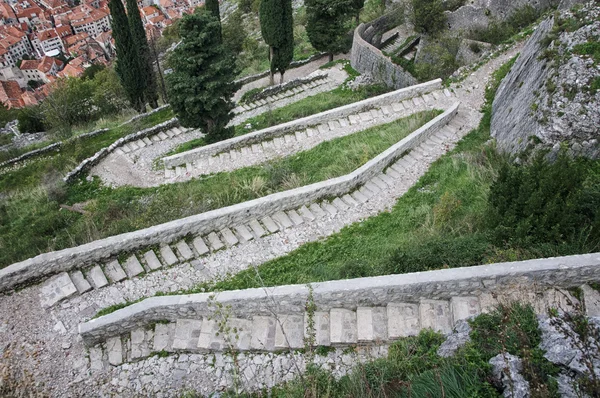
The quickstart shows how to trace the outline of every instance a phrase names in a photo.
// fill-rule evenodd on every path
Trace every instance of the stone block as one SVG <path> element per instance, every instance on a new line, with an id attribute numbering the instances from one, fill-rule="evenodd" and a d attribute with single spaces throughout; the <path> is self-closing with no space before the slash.
<path id="1" fill-rule="evenodd" d="M 288 315 L 278 314 L 277 318 L 275 340 L 275 349 L 282 349 L 289 348 L 296 349 L 304 347 L 304 327 L 303 316 L 299 315 Z"/>
<path id="2" fill-rule="evenodd" d="M 308 221 L 313 221 L 317 218 L 315 216 L 306 206 L 302 206 L 298 211 L 301 216 Z"/>
<path id="3" fill-rule="evenodd" d="M 171 323 L 165 324 L 159 323 L 155 325 L 153 340 L 153 352 L 172 351 L 172 344 L 175 327 L 175 324 Z"/>
<path id="4" fill-rule="evenodd" d="M 171 266 L 177 263 L 178 263 L 178 259 L 169 245 L 164 245 L 160 247 L 160 254 L 162 258 L 167 266 Z"/>
<path id="5" fill-rule="evenodd" d="M 586 315 L 589 317 L 600 317 L 600 293 L 588 285 L 581 286 L 583 294 L 583 298 L 585 309 Z"/>
<path id="6" fill-rule="evenodd" d="M 299 225 L 303 223 L 304 221 L 302 217 L 294 210 L 290 210 L 286 212 L 288 213 L 287 214 L 290 219 L 294 224 L 295 225 Z"/>
<path id="7" fill-rule="evenodd" d="M 270 233 L 275 233 L 279 231 L 279 228 L 272 218 L 268 216 L 266 216 L 261 220 L 262 222 Z"/>
<path id="8" fill-rule="evenodd" d="M 163 265 L 158 258 L 155 253 L 154 250 L 150 250 L 144 253 L 144 259 L 150 270 L 154 270 L 162 268 Z"/>
<path id="9" fill-rule="evenodd" d="M 108 285 L 108 281 L 102 270 L 100 266 L 96 265 L 89 270 L 87 274 L 87 278 L 91 284 L 94 289 L 98 289 Z"/>
<path id="10" fill-rule="evenodd" d="M 388 335 L 389 339 L 396 339 L 404 337 L 417 335 L 421 329 L 419 315 L 419 307 L 417 304 L 405 303 L 390 303 L 387 305 Z"/>
<path id="11" fill-rule="evenodd" d="M 448 334 L 452 332 L 450 308 L 449 302 L 444 300 L 421 300 L 419 307 L 419 313 L 422 328 L 430 328 L 441 333 Z"/>
<path id="12" fill-rule="evenodd" d="M 387 309 L 384 307 L 358 307 L 356 312 L 357 320 L 357 338 L 359 342 L 381 342 L 386 341 L 388 337 L 387 328 Z"/>
<path id="13" fill-rule="evenodd" d="M 252 234 L 246 226 L 242 224 L 235 227 L 234 228 L 243 243 L 251 240 L 255 237 Z"/>
<path id="14" fill-rule="evenodd" d="M 224 239 L 225 243 L 229 246 L 233 246 L 238 245 L 239 241 L 232 231 L 228 228 L 223 228 L 220 232 Z"/>
<path id="15" fill-rule="evenodd" d="M 326 214 L 324 210 L 316 203 L 313 203 L 309 205 L 309 209 L 317 218 L 321 218 L 325 216 L 326 216 Z"/>
<path id="16" fill-rule="evenodd" d="M 194 350 L 197 348 L 201 332 L 202 320 L 192 319 L 178 319 L 176 322 L 174 336 L 172 346 L 173 350 Z"/>
<path id="17" fill-rule="evenodd" d="M 329 312 L 315 311 L 313 318 L 313 330 L 311 331 L 308 330 L 310 322 L 308 315 L 305 312 L 304 319 L 304 324 L 305 330 L 304 334 L 305 338 L 309 338 L 309 333 L 313 332 L 314 336 L 314 342 L 315 346 L 331 346 L 330 337 L 330 316 Z"/>
<path id="18" fill-rule="evenodd" d="M 250 228 L 251 228 L 253 233 L 259 238 L 265 236 L 267 233 L 262 226 L 258 221 L 259 220 L 251 220 L 249 223 Z"/>
<path id="19" fill-rule="evenodd" d="M 274 349 L 276 329 L 276 322 L 275 318 L 263 316 L 255 316 L 252 320 L 252 336 L 250 346 L 253 350 L 269 351 L 273 351 Z"/>
<path id="20" fill-rule="evenodd" d="M 71 273 L 71 279 L 79 293 L 82 294 L 92 289 L 92 287 L 88 281 L 85 278 L 82 272 L 78 270 Z"/>
<path id="21" fill-rule="evenodd" d="M 121 267 L 117 259 L 105 264 L 104 271 L 105 269 L 105 274 L 108 278 L 111 283 L 119 282 L 127 278 L 127 276 Z"/>
<path id="22" fill-rule="evenodd" d="M 290 228 L 294 225 L 293 223 L 287 215 L 282 211 L 278 211 L 280 212 L 276 212 L 273 216 L 273 219 L 284 229 Z"/>
<path id="23" fill-rule="evenodd" d="M 116 366 L 123 364 L 123 350 L 121 338 L 118 336 L 116 337 L 112 337 L 107 339 L 106 343 L 108 359 L 109 364 Z"/>
<path id="24" fill-rule="evenodd" d="M 357 328 L 356 313 L 351 310 L 336 308 L 330 310 L 330 338 L 331 344 L 352 344 L 357 343 Z"/>
<path id="25" fill-rule="evenodd" d="M 40 290 L 41 303 L 43 307 L 47 308 L 52 306 L 64 299 L 74 295 L 79 292 L 67 272 L 62 273 L 54 276 L 47 280 L 42 286 Z"/>
<path id="26" fill-rule="evenodd" d="M 221 241 L 215 232 L 211 232 L 207 237 L 209 244 L 213 251 L 216 251 L 221 249 L 226 246 L 221 242 Z"/>
<path id="27" fill-rule="evenodd" d="M 199 236 L 195 238 L 194 239 L 192 243 L 198 255 L 203 255 L 209 252 L 209 249 L 202 238 Z"/>
<path id="28" fill-rule="evenodd" d="M 193 259 L 194 255 L 192 251 L 188 245 L 183 239 L 176 244 L 177 253 L 178 252 L 181 258 L 187 261 Z"/>
<path id="29" fill-rule="evenodd" d="M 452 327 L 460 320 L 465 320 L 478 315 L 482 312 L 481 311 L 479 303 L 479 299 L 476 297 L 453 297 L 450 301 L 451 308 L 452 314 Z"/>
<path id="30" fill-rule="evenodd" d="M 131 360 L 135 360 L 147 357 L 150 355 L 151 351 L 149 346 L 149 342 L 146 337 L 146 331 L 142 328 L 132 330 L 130 336 L 130 341 L 131 347 L 130 354 Z"/>
<path id="31" fill-rule="evenodd" d="M 332 204 L 334 206 L 339 210 L 341 211 L 345 211 L 349 209 L 349 206 L 343 201 L 338 197 L 337 197 L 333 199 Z"/>
<path id="32" fill-rule="evenodd" d="M 135 255 L 132 255 L 126 259 L 124 266 L 125 271 L 130 279 L 144 272 L 144 269 Z M 158 264 L 160 265 L 160 261 Z"/>

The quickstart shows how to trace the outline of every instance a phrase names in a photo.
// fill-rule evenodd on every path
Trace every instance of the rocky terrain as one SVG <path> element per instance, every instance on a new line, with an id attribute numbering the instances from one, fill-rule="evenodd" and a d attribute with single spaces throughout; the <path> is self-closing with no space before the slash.
<path id="1" fill-rule="evenodd" d="M 546 20 L 540 25 L 525 47 L 509 74 L 500 87 L 493 105 L 492 134 L 501 150 L 513 154 L 529 149 L 550 149 L 552 157 L 564 146 L 573 154 L 594 158 L 598 157 L 598 127 L 600 123 L 600 63 L 598 45 L 600 34 L 600 6 L 591 2 L 581 8 L 564 12 Z"/>

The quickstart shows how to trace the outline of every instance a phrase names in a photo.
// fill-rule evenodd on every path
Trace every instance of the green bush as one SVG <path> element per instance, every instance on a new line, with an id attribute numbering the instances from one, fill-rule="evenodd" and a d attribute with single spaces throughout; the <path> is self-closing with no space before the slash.
<path id="1" fill-rule="evenodd" d="M 508 19 L 502 22 L 498 21 L 492 21 L 487 29 L 477 30 L 471 33 L 471 38 L 473 39 L 494 44 L 500 44 L 506 41 L 537 20 L 540 16 L 540 12 L 530 5 L 527 5 L 514 11 Z"/>
<path id="2" fill-rule="evenodd" d="M 459 46 L 459 40 L 454 38 L 446 37 L 426 44 L 422 49 L 418 62 L 415 63 L 414 72 L 415 77 L 421 81 L 427 81 L 438 78 L 447 79 L 459 66 L 456 60 L 456 56 Z"/>
<path id="3" fill-rule="evenodd" d="M 549 163 L 542 154 L 537 154 L 530 164 L 522 165 L 507 163 L 501 168 L 498 177 L 491 186 L 487 216 L 489 227 L 497 244 L 512 243 L 522 247 L 542 243 L 574 245 L 587 251 L 596 249 L 600 243 L 600 175 L 587 159 L 571 159 L 562 151 L 554 163 Z"/>
<path id="4" fill-rule="evenodd" d="M 445 10 L 442 0 L 412 0 L 413 16 L 413 23 L 417 32 L 429 34 L 435 34 L 445 29 L 446 27 L 447 18 L 444 12 Z"/>
<path id="5" fill-rule="evenodd" d="M 39 105 L 37 106 L 26 107 L 20 110 L 17 117 L 18 122 L 18 127 L 21 134 L 38 132 L 45 131 L 46 127 L 44 123 L 43 116 Z"/>

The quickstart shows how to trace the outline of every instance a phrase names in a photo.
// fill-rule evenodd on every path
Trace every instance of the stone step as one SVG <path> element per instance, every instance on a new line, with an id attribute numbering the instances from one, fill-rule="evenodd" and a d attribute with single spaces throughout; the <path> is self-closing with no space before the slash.
<path id="1" fill-rule="evenodd" d="M 452 318 L 451 324 L 454 325 L 461 320 L 466 320 L 475 317 L 481 313 L 481 307 L 480 309 L 479 299 L 476 297 L 453 297 L 450 301 L 450 306 Z"/>
<path id="2" fill-rule="evenodd" d="M 388 340 L 387 323 L 387 309 L 384 307 L 358 307 L 356 312 L 357 322 L 357 340 L 360 342 L 382 342 Z"/>
<path id="3" fill-rule="evenodd" d="M 236 233 L 239 237 L 241 242 L 243 243 L 254 239 L 254 237 L 250 231 L 244 224 L 234 227 L 234 229 Z"/>
<path id="4" fill-rule="evenodd" d="M 305 312 L 304 319 L 304 324 L 305 330 L 304 335 L 306 339 L 314 339 L 314 346 L 331 346 L 330 337 L 330 316 L 329 312 L 321 311 L 316 311 L 311 315 Z"/>
<path id="5" fill-rule="evenodd" d="M 282 229 L 286 229 L 291 227 L 294 225 L 291 219 L 283 211 L 279 211 L 273 215 L 273 219 L 279 224 Z"/>
<path id="6" fill-rule="evenodd" d="M 98 289 L 107 285 L 108 285 L 108 281 L 104 273 L 99 265 L 96 265 L 89 270 L 86 276 L 88 280 L 94 289 Z"/>
<path id="7" fill-rule="evenodd" d="M 71 279 L 76 288 L 80 295 L 81 294 L 82 294 L 92 290 L 92 286 L 90 284 L 85 278 L 82 272 L 78 270 L 79 271 L 75 271 L 70 274 Z"/>
<path id="8" fill-rule="evenodd" d="M 272 317 L 262 316 L 255 316 L 252 320 L 252 324 L 251 341 L 250 345 L 251 349 L 265 351 L 273 351 L 275 346 L 276 324 L 276 319 Z"/>
<path id="9" fill-rule="evenodd" d="M 51 307 L 62 300 L 70 297 L 78 293 L 78 289 L 71 279 L 67 272 L 63 272 L 57 275 L 56 275 L 45 281 L 40 290 L 41 307 L 47 308 Z"/>
<path id="10" fill-rule="evenodd" d="M 148 266 L 149 270 L 151 271 L 159 269 L 163 267 L 163 265 L 158 258 L 154 250 L 150 250 L 146 252 L 145 252 L 143 256 L 147 266 Z"/>
<path id="11" fill-rule="evenodd" d="M 419 305 L 411 303 L 389 303 L 387 306 L 388 334 L 388 338 L 391 340 L 417 335 L 421 329 L 420 324 Z"/>
<path id="12" fill-rule="evenodd" d="M 226 245 L 230 247 L 233 246 L 237 245 L 239 242 L 238 238 L 235 235 L 229 228 L 225 228 L 220 231 L 220 233 L 223 238 Z"/>
<path id="13" fill-rule="evenodd" d="M 198 348 L 199 340 L 203 324 L 202 320 L 190 319 L 177 319 L 175 326 L 174 335 L 172 345 L 172 350 L 194 350 Z"/>
<path id="14" fill-rule="evenodd" d="M 430 328 L 436 331 L 446 334 L 452 332 L 452 322 L 449 302 L 442 300 L 421 300 L 419 307 L 419 314 L 421 326 L 422 329 Z"/>
<path id="15" fill-rule="evenodd" d="M 583 296 L 583 302 L 586 314 L 590 317 L 600 317 L 600 292 L 588 285 L 582 285 L 581 289 Z"/>
<path id="16" fill-rule="evenodd" d="M 267 233 L 262 226 L 258 220 L 251 220 L 249 224 L 249 226 L 254 234 L 255 234 L 255 236 L 259 238 L 264 236 L 268 234 Z"/>
<path id="17" fill-rule="evenodd" d="M 331 344 L 353 344 L 357 343 L 357 323 L 356 312 L 347 309 L 335 308 L 330 310 L 330 340 Z"/>
<path id="18" fill-rule="evenodd" d="M 321 218 L 326 216 L 326 213 L 320 205 L 316 203 L 313 203 L 309 205 L 309 209 L 313 215 L 318 218 Z"/>
<path id="19" fill-rule="evenodd" d="M 290 210 L 286 212 L 291 221 L 292 221 L 295 226 L 300 225 L 304 223 L 304 219 L 300 216 L 296 210 Z"/>
<path id="20" fill-rule="evenodd" d="M 129 356 L 128 360 L 131 361 L 147 357 L 151 354 L 154 336 L 154 331 L 148 331 L 142 328 L 138 328 L 131 331 L 130 336 L 130 343 L 131 347 L 129 351 Z"/>
<path id="21" fill-rule="evenodd" d="M 210 246 L 213 251 L 216 251 L 221 249 L 226 246 L 221 241 L 215 232 L 211 232 L 207 237 Z"/>
<path id="22" fill-rule="evenodd" d="M 277 349 L 284 349 L 288 348 L 297 349 L 304 347 L 304 315 L 288 315 L 278 314 L 277 317 L 274 347 Z"/>
<path id="23" fill-rule="evenodd" d="M 116 259 L 104 265 L 105 274 L 108 278 L 111 283 L 119 282 L 127 278 L 127 276 Z"/>
<path id="24" fill-rule="evenodd" d="M 201 256 L 209 252 L 209 249 L 202 238 L 202 237 L 198 236 L 197 235 L 192 242 L 192 244 L 198 255 Z"/>
<path id="25" fill-rule="evenodd" d="M 175 254 L 169 245 L 164 245 L 160 247 L 159 251 L 162 258 L 164 262 L 167 266 L 171 266 L 179 262 Z"/>
<path id="26" fill-rule="evenodd" d="M 153 342 L 152 351 L 157 352 L 163 352 L 161 351 L 172 352 L 173 350 L 172 345 L 175 332 L 176 324 L 174 323 L 169 323 L 165 324 L 161 323 L 157 323 L 154 330 Z"/>
<path id="27" fill-rule="evenodd" d="M 306 206 L 302 206 L 298 211 L 298 212 L 302 217 L 308 221 L 313 221 L 317 218 L 316 217 Z"/>
<path id="28" fill-rule="evenodd" d="M 176 245 L 176 249 L 180 257 L 184 260 L 190 260 L 194 258 L 194 254 L 188 244 L 183 240 L 180 240 Z"/>
<path id="29" fill-rule="evenodd" d="M 271 217 L 267 216 L 261 219 L 262 223 L 267 229 L 270 233 L 275 233 L 279 231 L 279 228 L 275 222 Z"/>

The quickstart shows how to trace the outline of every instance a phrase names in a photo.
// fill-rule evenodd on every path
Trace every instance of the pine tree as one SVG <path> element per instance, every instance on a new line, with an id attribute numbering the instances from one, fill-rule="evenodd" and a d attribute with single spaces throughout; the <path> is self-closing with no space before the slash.
<path id="1" fill-rule="evenodd" d="M 129 25 L 134 46 L 138 53 L 138 57 L 140 65 L 141 78 L 144 85 L 144 94 L 145 102 L 148 102 L 153 109 L 158 106 L 158 101 L 157 87 L 151 55 L 145 31 L 137 4 L 137 0 L 127 0 L 127 10 Z"/>
<path id="2" fill-rule="evenodd" d="M 355 16 L 355 21 L 357 25 L 359 24 L 360 14 L 361 11 L 364 7 L 365 0 L 351 0 L 352 5 L 351 3 L 352 11 L 354 12 Z"/>
<path id="3" fill-rule="evenodd" d="M 265 42 L 270 48 L 269 58 L 270 58 L 270 80 L 271 86 L 274 82 L 274 72 L 280 72 L 282 81 L 285 72 L 293 58 L 293 13 L 291 0 L 261 0 L 259 14 L 262 35 Z"/>
<path id="4" fill-rule="evenodd" d="M 116 51 L 117 57 L 115 69 L 119 77 L 121 83 L 133 108 L 142 113 L 145 106 L 143 101 L 144 95 L 144 85 L 141 78 L 140 67 L 138 56 L 131 33 L 127 16 L 121 0 L 110 0 L 109 3 L 112 19 L 112 33 L 115 40 Z"/>
<path id="5" fill-rule="evenodd" d="M 206 0 L 205 3 L 205 9 L 211 14 L 220 22 L 221 22 L 219 6 L 219 0 Z M 222 41 L 222 28 L 220 23 L 219 26 L 219 35 L 218 35 L 221 39 Z"/>
<path id="6" fill-rule="evenodd" d="M 320 51 L 329 53 L 330 61 L 332 61 L 334 54 L 348 51 L 352 44 L 350 20 L 354 13 L 355 0 L 306 0 L 306 6 L 307 20 L 306 31 L 312 46 L 316 49 Z"/>
<path id="7" fill-rule="evenodd" d="M 225 127 L 233 116 L 231 112 L 234 107 L 232 98 L 238 88 L 234 81 L 237 72 L 234 58 L 218 38 L 219 22 L 206 10 L 200 9 L 196 13 L 184 16 L 180 21 L 182 41 L 172 53 L 169 60 L 173 70 L 166 78 L 169 90 L 169 96 L 171 105 L 183 126 L 200 128 L 206 135 L 207 141 L 213 142 L 228 138 L 233 135 L 233 129 Z"/>

